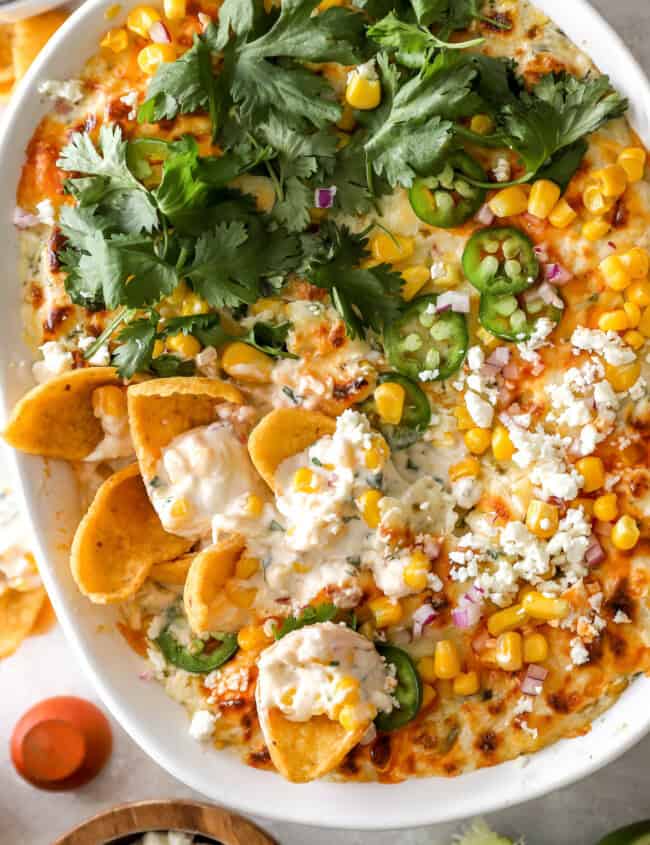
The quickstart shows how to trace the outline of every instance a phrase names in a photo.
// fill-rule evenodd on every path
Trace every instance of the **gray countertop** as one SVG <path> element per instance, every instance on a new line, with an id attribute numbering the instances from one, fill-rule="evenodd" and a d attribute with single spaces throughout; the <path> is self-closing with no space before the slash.
<path id="1" fill-rule="evenodd" d="M 0 663 L 0 844 L 5 845 L 49 845 L 55 837 L 84 818 L 119 802 L 154 797 L 191 797 L 194 793 L 179 784 L 144 756 L 118 726 L 114 724 L 116 747 L 108 769 L 92 784 L 73 794 L 39 793 L 17 779 L 8 757 L 8 741 L 11 727 L 26 708 L 43 697 L 64 693 L 96 698 L 89 685 L 71 662 L 60 629 L 43 637 L 29 640 L 13 658 Z M 590 845 L 612 828 L 650 815 L 650 779 L 646 754 L 650 757 L 650 736 L 612 765 L 580 783 L 540 799 L 490 816 L 487 820 L 498 830 L 514 837 L 525 834 L 530 845 Z M 284 845 L 329 845 L 333 842 L 347 845 L 447 845 L 459 824 L 409 831 L 365 834 L 319 830 L 290 825 L 261 823 Z M 650 0 L 592 0 L 595 6 L 608 18 L 650 74 Z"/>

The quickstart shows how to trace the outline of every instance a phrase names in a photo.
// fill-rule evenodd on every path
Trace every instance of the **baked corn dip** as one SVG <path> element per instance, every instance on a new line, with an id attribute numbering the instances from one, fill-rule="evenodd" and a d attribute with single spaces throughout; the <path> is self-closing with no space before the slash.
<path id="1" fill-rule="evenodd" d="M 162 6 L 108 7 L 106 33 L 78 79 L 46 81 L 40 91 L 54 102 L 28 146 L 17 198 L 27 334 L 42 353 L 33 368 L 37 385 L 17 406 L 4 436 L 18 450 L 73 462 L 89 503 L 71 548 L 71 569 L 81 592 L 93 602 L 119 604 L 120 631 L 150 665 L 144 673 L 187 709 L 193 739 L 239 751 L 247 763 L 301 782 L 319 777 L 396 782 L 412 776 L 456 775 L 535 751 L 559 739 L 582 734 L 648 664 L 648 470 L 650 294 L 646 151 L 624 118 L 627 102 L 545 15 L 527 2 L 281 0 L 224 0 L 223 4 L 166 0 Z"/>

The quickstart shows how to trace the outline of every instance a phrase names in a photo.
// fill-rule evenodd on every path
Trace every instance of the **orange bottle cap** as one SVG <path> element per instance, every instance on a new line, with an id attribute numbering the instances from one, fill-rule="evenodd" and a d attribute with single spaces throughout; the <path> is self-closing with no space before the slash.
<path id="1" fill-rule="evenodd" d="M 11 740 L 11 755 L 15 768 L 23 778 L 39 788 L 53 790 L 72 789 L 83 785 L 96 776 L 108 760 L 112 747 L 112 736 L 110 726 L 105 716 L 96 706 L 85 700 L 73 697 L 62 696 L 44 700 L 26 712 L 16 725 Z"/>

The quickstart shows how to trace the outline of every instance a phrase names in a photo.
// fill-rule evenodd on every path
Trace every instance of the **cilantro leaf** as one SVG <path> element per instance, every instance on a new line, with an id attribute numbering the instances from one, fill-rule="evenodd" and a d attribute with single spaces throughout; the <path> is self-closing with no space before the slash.
<path id="1" fill-rule="evenodd" d="M 276 641 L 290 633 L 310 625 L 332 621 L 336 617 L 338 610 L 335 605 L 329 603 L 325 603 L 314 606 L 309 606 L 303 609 L 301 613 L 297 616 L 290 615 L 284 619 L 280 627 L 275 630 L 274 634 Z"/>
<path id="2" fill-rule="evenodd" d="M 309 282 L 330 292 L 333 304 L 344 320 L 350 337 L 364 336 L 368 327 L 379 332 L 399 315 L 401 303 L 400 296 L 402 277 L 387 265 L 381 265 L 361 270 L 357 265 L 369 255 L 366 248 L 367 240 L 363 234 L 353 234 L 344 226 L 339 228 L 333 222 L 321 226 L 324 237 L 319 251 L 309 259 L 303 273 Z"/>
<path id="3" fill-rule="evenodd" d="M 196 337 L 203 346 L 220 346 L 232 338 L 221 326 L 219 313 L 214 312 L 208 312 L 199 314 L 170 318 L 166 320 L 163 330 L 157 335 L 160 340 L 179 333 Z"/>
<path id="4" fill-rule="evenodd" d="M 56 165 L 63 170 L 84 174 L 81 178 L 77 177 L 67 180 L 66 186 L 81 205 L 95 205 L 103 217 L 118 231 L 129 233 L 149 232 L 158 227 L 158 218 L 155 205 L 149 192 L 135 177 L 128 168 L 126 155 L 127 143 L 123 141 L 121 128 L 116 125 L 102 125 L 99 134 L 99 152 L 87 133 L 74 133 L 70 141 L 62 151 Z"/>
<path id="5" fill-rule="evenodd" d="M 172 354 L 162 354 L 152 359 L 150 363 L 150 369 L 158 376 L 164 378 L 179 376 L 190 376 L 194 374 L 197 369 L 193 360 L 184 359 Z"/>
<path id="6" fill-rule="evenodd" d="M 132 321 L 122 329 L 117 338 L 119 344 L 112 357 L 112 363 L 116 368 L 121 378 L 130 379 L 136 372 L 144 371 L 148 369 L 152 359 L 157 327 L 158 315 L 153 311 L 149 316 Z"/>
<path id="7" fill-rule="evenodd" d="M 419 23 L 426 25 L 437 24 L 444 33 L 450 34 L 456 31 L 466 29 L 476 20 L 483 21 L 499 29 L 511 29 L 509 25 L 501 22 L 498 17 L 490 17 L 482 14 L 481 10 L 485 4 L 485 0 L 411 0 L 412 5 Z"/>
<path id="8" fill-rule="evenodd" d="M 286 339 L 291 328 L 291 322 L 286 322 L 274 325 L 274 324 L 262 321 L 258 321 L 252 327 L 248 333 L 239 339 L 260 350 L 273 357 L 297 357 L 288 353 L 286 346 Z"/>
<path id="9" fill-rule="evenodd" d="M 447 42 L 437 37 L 429 30 L 423 26 L 402 21 L 391 11 L 388 15 L 367 29 L 368 36 L 375 41 L 384 49 L 389 52 L 394 53 L 396 61 L 408 68 L 415 69 L 420 68 L 427 63 L 433 51 L 442 48 L 456 50 L 475 47 L 483 42 L 482 38 L 475 39 L 463 42 Z"/>
<path id="10" fill-rule="evenodd" d="M 363 145 L 362 133 L 356 133 L 352 140 L 338 151 L 336 156 L 333 170 L 327 174 L 326 184 L 331 184 L 336 187 L 335 207 L 345 214 L 354 215 L 361 215 L 369 213 L 374 209 L 375 200 L 390 191 L 390 187 L 385 179 L 377 176 L 373 181 L 373 189 L 372 194 L 367 182 L 366 171 L 366 157 Z"/>
<path id="11" fill-rule="evenodd" d="M 542 167 L 537 174 L 537 179 L 545 179 L 553 181 L 560 186 L 563 193 L 566 189 L 571 179 L 580 166 L 585 155 L 588 149 L 588 144 L 584 139 L 580 139 L 571 145 L 565 148 L 555 155 L 546 166 Z"/>

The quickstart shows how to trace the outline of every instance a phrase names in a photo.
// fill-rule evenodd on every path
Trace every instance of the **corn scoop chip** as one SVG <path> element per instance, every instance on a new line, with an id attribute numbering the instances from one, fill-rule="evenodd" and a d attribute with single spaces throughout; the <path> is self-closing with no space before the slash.
<path id="1" fill-rule="evenodd" d="M 187 377 L 174 377 L 154 380 L 131 386 L 128 390 L 128 412 L 132 438 L 143 478 L 149 481 L 154 475 L 163 449 L 177 436 L 193 428 L 208 424 L 216 420 L 215 408 L 222 402 L 243 403 L 243 396 L 239 390 L 231 385 L 216 379 Z"/>
<path id="2" fill-rule="evenodd" d="M 191 628 L 195 633 L 222 632 L 234 632 L 250 622 L 251 613 L 246 609 L 235 606 L 228 598 L 225 589 L 227 581 L 234 575 L 236 564 L 245 548 L 245 539 L 239 535 L 234 535 L 224 541 L 209 547 L 196 555 L 190 567 L 184 589 L 184 605 L 187 618 Z"/>
<path id="3" fill-rule="evenodd" d="M 96 388 L 106 385 L 120 385 L 121 381 L 112 367 L 89 367 L 64 373 L 30 390 L 14 407 L 4 433 L 5 440 L 13 447 L 27 453 L 66 460 L 81 460 L 91 453 L 105 436 L 99 417 L 93 412 L 92 395 Z"/>
<path id="4" fill-rule="evenodd" d="M 173 560 L 154 564 L 149 573 L 149 579 L 170 586 L 182 586 L 185 584 L 189 570 L 195 555 L 189 554 Z"/>
<path id="5" fill-rule="evenodd" d="M 275 487 L 275 473 L 282 462 L 305 449 L 324 436 L 333 434 L 336 427 L 335 420 L 321 413 L 291 408 L 281 408 L 272 411 L 263 418 L 251 433 L 248 444 L 251 459 L 256 469 L 273 491 Z"/>
<path id="6" fill-rule="evenodd" d="M 46 592 L 41 586 L 31 590 L 23 591 L 8 589 L 0 595 L 0 659 L 11 655 L 31 632 L 38 618 L 46 598 Z"/>
<path id="7" fill-rule="evenodd" d="M 95 603 L 104 604 L 122 601 L 134 595 L 143 583 L 153 564 L 174 559 L 183 554 L 191 547 L 193 541 L 165 532 L 150 502 L 137 464 L 133 464 L 109 477 L 100 487 L 89 509 L 78 526 L 72 545 L 70 563 L 73 576 L 81 592 Z"/>

